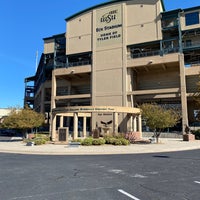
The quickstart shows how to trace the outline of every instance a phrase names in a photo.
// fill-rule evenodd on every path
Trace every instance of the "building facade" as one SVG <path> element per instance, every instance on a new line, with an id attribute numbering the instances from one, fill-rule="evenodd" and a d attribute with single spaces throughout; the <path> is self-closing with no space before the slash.
<path id="1" fill-rule="evenodd" d="M 51 129 L 52 139 L 56 141 L 57 127 L 73 127 L 72 131 L 77 135 L 80 128 L 84 134 L 88 128 L 91 130 L 98 126 L 104 126 L 106 122 L 111 121 L 110 130 L 114 132 L 137 131 L 141 132 L 141 117 L 139 109 L 134 108 L 143 103 L 150 103 L 154 102 L 164 106 L 176 108 L 182 112 L 182 127 L 195 121 L 195 113 L 197 109 L 193 96 L 197 89 L 197 83 L 199 79 L 200 63 L 200 7 L 165 11 L 163 0 L 114 0 L 82 11 L 66 19 L 66 33 L 57 35 L 44 39 L 44 52 L 41 57 L 35 76 L 25 79 L 26 84 L 25 95 L 25 104 L 32 106 L 36 111 L 46 113 Z M 29 87 L 29 82 L 34 82 L 33 87 Z"/>

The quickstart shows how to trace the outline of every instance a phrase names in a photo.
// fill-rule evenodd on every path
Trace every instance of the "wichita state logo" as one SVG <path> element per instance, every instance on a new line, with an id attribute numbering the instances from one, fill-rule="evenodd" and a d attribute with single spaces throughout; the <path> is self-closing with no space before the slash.
<path id="1" fill-rule="evenodd" d="M 117 16 L 116 18 L 117 10 L 112 10 L 114 11 L 110 11 L 110 12 L 105 14 L 101 17 L 100 22 L 102 23 L 106 22 L 104 23 L 109 23 L 115 20 L 116 20 Z"/>

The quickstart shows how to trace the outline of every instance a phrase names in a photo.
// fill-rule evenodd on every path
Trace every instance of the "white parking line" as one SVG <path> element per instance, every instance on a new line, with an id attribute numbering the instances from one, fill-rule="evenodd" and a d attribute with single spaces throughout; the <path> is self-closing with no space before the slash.
<path id="1" fill-rule="evenodd" d="M 118 191 L 123 194 L 129 197 L 134 200 L 141 200 L 136 197 L 128 193 L 121 189 L 118 190 Z"/>
<path id="2" fill-rule="evenodd" d="M 194 181 L 195 183 L 200 184 L 200 182 L 198 181 Z"/>

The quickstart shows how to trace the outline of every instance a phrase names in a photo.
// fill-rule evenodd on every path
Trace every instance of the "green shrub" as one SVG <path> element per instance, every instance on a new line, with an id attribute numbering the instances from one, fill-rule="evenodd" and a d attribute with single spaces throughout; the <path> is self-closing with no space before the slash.
<path id="1" fill-rule="evenodd" d="M 29 139 L 25 139 L 24 142 L 26 143 L 30 142 L 34 142 L 36 146 L 37 145 L 47 144 L 45 143 L 49 141 L 49 137 L 36 137 L 38 138 Z"/>
<path id="2" fill-rule="evenodd" d="M 77 142 L 82 143 L 83 139 L 75 139 L 71 142 Z"/>
<path id="3" fill-rule="evenodd" d="M 86 146 L 91 146 L 93 141 L 93 138 L 85 138 L 81 143 L 81 145 Z"/>
<path id="4" fill-rule="evenodd" d="M 122 145 L 122 143 L 120 139 L 116 139 L 116 137 L 113 141 L 113 145 Z"/>
<path id="5" fill-rule="evenodd" d="M 33 140 L 35 143 L 35 145 L 41 145 L 46 143 L 46 140 L 42 138 L 36 138 Z"/>
<path id="6" fill-rule="evenodd" d="M 195 130 L 197 131 L 193 131 L 194 136 L 195 134 L 195 139 L 198 140 L 200 140 L 200 130 Z"/>
<path id="7" fill-rule="evenodd" d="M 115 136 L 106 136 L 104 137 L 106 144 L 119 145 L 128 145 L 131 143 L 126 139 L 125 139 L 123 135 L 119 135 Z"/>
<path id="8" fill-rule="evenodd" d="M 124 134 L 120 133 L 118 133 L 113 137 L 117 139 L 125 138 Z"/>
<path id="9" fill-rule="evenodd" d="M 104 145 L 106 141 L 104 140 L 106 139 L 100 138 L 98 139 L 93 139 L 92 144 L 95 145 Z"/>
<path id="10" fill-rule="evenodd" d="M 113 143 L 115 139 L 113 136 L 105 136 L 104 139 L 106 144 L 113 144 Z"/>
<path id="11" fill-rule="evenodd" d="M 41 138 L 47 141 L 50 141 L 50 137 L 49 134 L 40 133 L 38 134 L 37 132 L 35 139 Z"/>
<path id="12" fill-rule="evenodd" d="M 124 146 L 130 145 L 130 144 L 129 140 L 128 140 L 124 138 L 120 138 L 119 140 L 121 141 L 122 145 L 126 145 Z"/>

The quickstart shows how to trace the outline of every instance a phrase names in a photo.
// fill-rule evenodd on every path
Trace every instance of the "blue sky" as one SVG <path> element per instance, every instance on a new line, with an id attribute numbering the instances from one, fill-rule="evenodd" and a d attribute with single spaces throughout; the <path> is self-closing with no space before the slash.
<path id="1" fill-rule="evenodd" d="M 38 50 L 39 56 L 38 60 L 43 50 L 43 38 L 58 34 L 65 32 L 66 24 L 64 19 L 84 9 L 103 2 L 106 2 L 106 0 L 52 0 L 0 0 L 0 108 L 3 108 L 19 106 L 23 107 L 24 89 L 25 85 L 24 82 L 24 78 L 35 74 L 36 62 L 36 53 Z M 171 10 L 179 8 L 186 8 L 196 6 L 200 6 L 200 0 L 164 0 L 166 10 Z"/>

